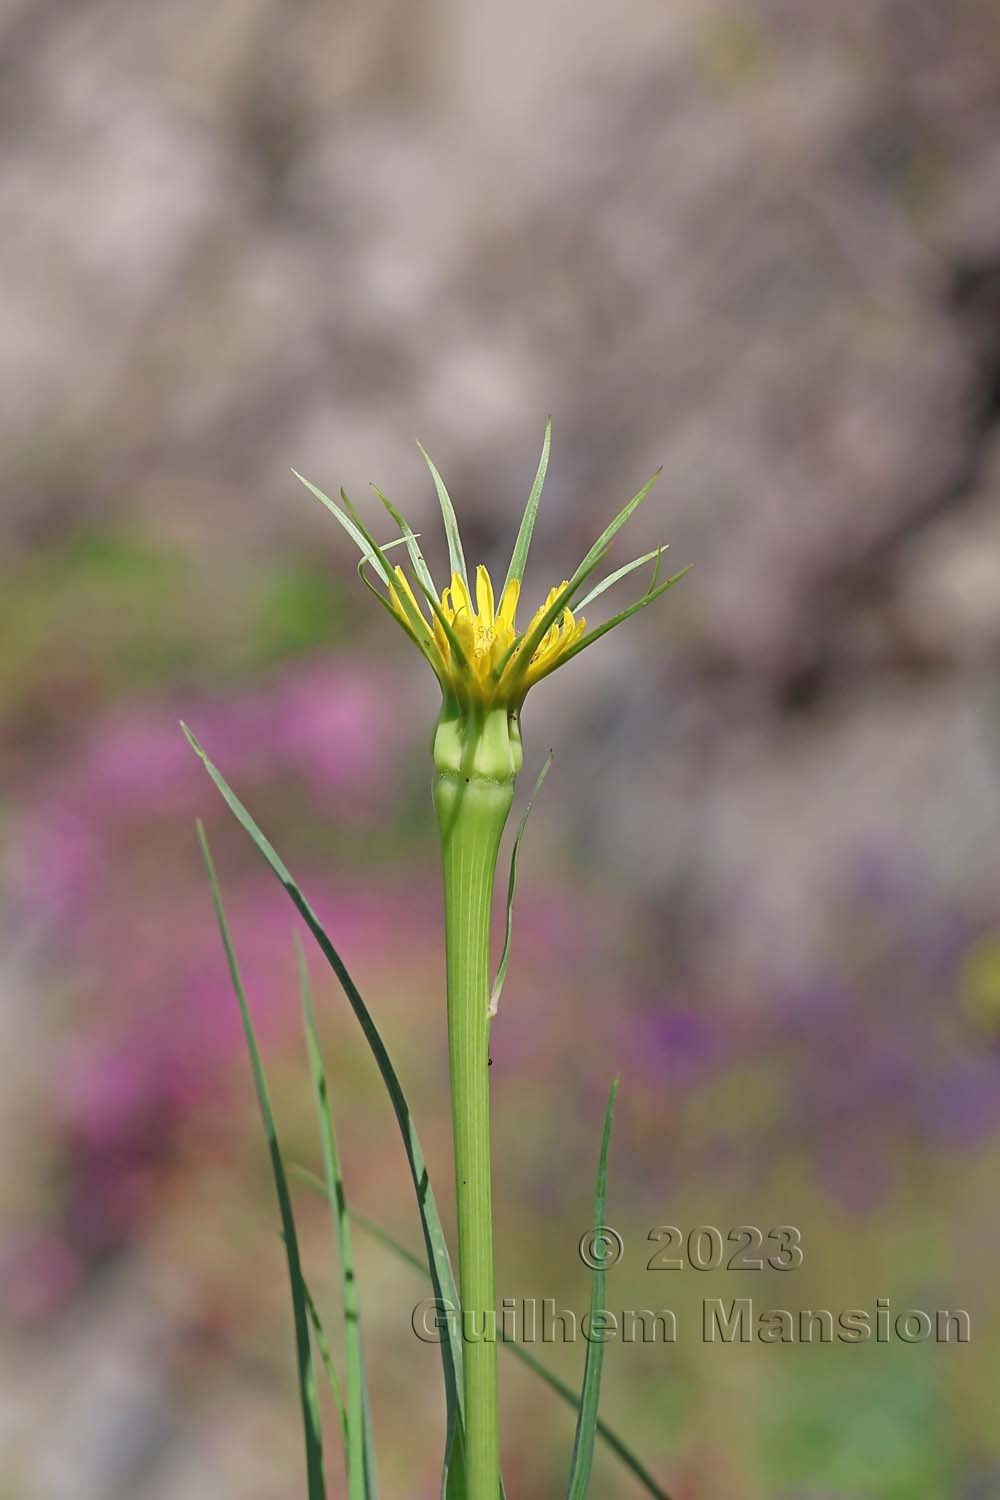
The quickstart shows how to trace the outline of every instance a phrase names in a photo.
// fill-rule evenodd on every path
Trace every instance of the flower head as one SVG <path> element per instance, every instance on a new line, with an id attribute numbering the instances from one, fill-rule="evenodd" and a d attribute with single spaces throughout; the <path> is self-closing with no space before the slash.
<path id="1" fill-rule="evenodd" d="M 606 554 L 616 534 L 647 495 L 658 473 L 629 501 L 600 536 L 571 577 L 551 589 L 522 632 L 518 630 L 516 616 L 530 543 L 548 462 L 552 426 L 547 424 L 542 453 L 504 583 L 497 598 L 488 570 L 480 564 L 470 582 L 454 508 L 440 474 L 421 447 L 436 488 L 448 543 L 451 583 L 439 594 L 410 525 L 380 490 L 375 492 L 399 529 L 399 536 L 380 546 L 342 489 L 339 504 L 297 475 L 348 531 L 362 553 L 359 571 L 364 582 L 425 657 L 437 677 L 452 716 L 479 716 L 499 708 L 515 720 L 529 688 L 625 619 L 663 594 L 687 569 L 659 582 L 662 546 L 618 568 L 581 596 L 584 586 Z M 641 597 L 604 623 L 588 631 L 582 611 L 610 587 L 649 562 L 653 564 L 652 580 Z M 410 574 L 387 559 L 387 551 L 404 545 L 410 563 Z M 381 588 L 367 575 L 374 572 Z"/>
<path id="2" fill-rule="evenodd" d="M 516 613 L 520 592 L 520 580 L 508 579 L 497 607 L 492 581 L 485 565 L 476 568 L 474 601 L 466 583 L 458 573 L 453 574 L 451 585 L 443 591 L 437 608 L 432 608 L 429 626 L 402 568 L 396 565 L 388 593 L 390 604 L 404 628 L 412 634 L 414 620 L 422 621 L 420 646 L 445 690 L 459 698 L 476 697 L 485 705 L 518 702 L 535 682 L 555 668 L 582 638 L 587 624 L 565 604 L 550 624 L 546 616 L 568 585 L 568 579 L 551 590 L 521 637 L 516 630 Z M 545 625 L 537 645 L 522 661 L 521 643 L 530 639 L 541 622 Z"/>

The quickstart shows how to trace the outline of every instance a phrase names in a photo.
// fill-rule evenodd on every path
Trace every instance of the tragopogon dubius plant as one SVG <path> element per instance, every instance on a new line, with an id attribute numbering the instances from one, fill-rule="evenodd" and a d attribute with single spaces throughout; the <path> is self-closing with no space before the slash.
<path id="1" fill-rule="evenodd" d="M 522 629 L 517 622 L 526 564 L 548 463 L 551 431 L 547 424 L 540 460 L 499 595 L 484 565 L 469 574 L 455 511 L 442 478 L 422 448 L 439 500 L 449 554 L 449 582 L 439 590 L 411 527 L 390 500 L 375 490 L 397 533 L 381 545 L 342 489 L 337 502 L 297 474 L 342 526 L 359 550 L 359 575 L 439 680 L 442 702 L 433 737 L 434 792 L 444 877 L 448 1030 L 460 1278 L 456 1285 L 424 1159 L 401 1085 L 369 1010 L 294 878 L 189 731 L 189 737 L 223 796 L 287 891 L 338 978 L 371 1046 L 400 1126 L 417 1197 L 429 1275 L 442 1313 L 442 1357 L 449 1419 L 441 1494 L 448 1500 L 496 1500 L 502 1493 L 497 1396 L 490 1105 L 489 1037 L 508 963 L 518 850 L 527 810 L 514 841 L 508 882 L 506 939 L 497 975 L 490 979 L 490 922 L 499 850 L 522 763 L 521 714 L 528 691 L 622 622 L 660 598 L 687 570 L 661 580 L 662 547 L 653 550 L 590 582 L 618 534 L 653 486 L 655 474 L 617 514 L 569 577 L 550 589 Z M 299 958 L 309 1060 L 320 1125 L 324 1174 L 311 1182 L 330 1198 L 339 1250 L 344 1321 L 344 1383 L 340 1379 L 301 1265 L 288 1183 L 257 1045 L 204 834 L 200 834 L 230 968 L 242 1014 L 273 1165 L 293 1297 L 309 1500 L 326 1500 L 321 1437 L 313 1371 L 314 1348 L 329 1375 L 340 1413 L 350 1500 L 371 1500 L 377 1490 L 350 1226 L 323 1062 L 316 1037 L 307 971 Z M 589 1343 L 580 1398 L 516 1343 L 510 1347 L 579 1410 L 567 1495 L 576 1500 L 587 1494 L 595 1436 L 601 1436 L 653 1496 L 665 1493 L 629 1449 L 597 1416 L 603 1345 Z M 648 565 L 652 576 L 639 598 L 589 630 L 584 613 L 608 589 Z M 596 1224 L 603 1221 L 606 1169 L 615 1086 L 609 1098 L 598 1170 Z M 594 1270 L 591 1312 L 603 1310 L 604 1272 Z M 387 555 L 403 547 L 409 568 Z"/>

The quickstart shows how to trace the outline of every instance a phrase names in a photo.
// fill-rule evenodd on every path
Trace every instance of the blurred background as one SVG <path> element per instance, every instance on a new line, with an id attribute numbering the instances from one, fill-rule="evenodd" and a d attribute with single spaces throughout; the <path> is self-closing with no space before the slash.
<path id="1" fill-rule="evenodd" d="M 1000 1204 L 1000 17 L 992 0 L 712 1 L 510 4 L 152 0 L 6 0 L 0 18 L 3 364 L 0 388 L 0 815 L 4 1082 L 0 1097 L 0 1496 L 14 1500 L 280 1500 L 304 1494 L 287 1292 L 266 1154 L 192 826 L 204 817 L 220 865 L 289 1157 L 318 1166 L 294 984 L 291 909 L 178 735 L 187 719 L 302 880 L 373 1008 L 406 1084 L 442 1200 L 451 1208 L 441 915 L 426 752 L 436 699 L 432 678 L 358 583 L 351 545 L 288 469 L 368 503 L 373 480 L 404 508 L 441 564 L 433 491 L 412 439 L 426 443 L 456 497 L 470 557 L 504 569 L 550 411 L 555 445 L 526 591 L 530 605 L 570 571 L 601 527 L 661 461 L 666 473 L 615 552 L 620 562 L 665 541 L 692 576 L 528 700 L 526 781 L 552 745 L 556 760 L 524 845 L 512 967 L 494 1035 L 500 1293 L 585 1310 L 590 1288 L 576 1245 L 586 1227 L 608 1078 L 623 1072 L 608 1213 L 626 1248 L 607 1285 L 610 1308 L 675 1308 L 676 1345 L 608 1345 L 603 1410 L 678 1500 L 983 1500 L 1000 1493 L 997 1245 Z M 358 1234 L 384 1494 L 434 1496 L 444 1425 L 437 1352 L 409 1330 L 424 1283 Z M 345 1001 L 312 953 L 349 1193 L 357 1206 L 417 1248 L 419 1228 L 390 1108 Z M 699 1336 L 701 1299 L 752 1296 L 756 1307 L 967 1309 L 970 1344 L 707 1345 Z M 507 1493 L 538 1500 L 564 1492 L 573 1415 L 509 1359 L 502 1375 Z M 647 1270 L 655 1226 L 798 1227 L 805 1259 L 795 1272 Z M 324 1204 L 299 1194 L 309 1275 L 336 1336 L 336 1278 Z M 599 1456 L 594 1495 L 638 1495 L 626 1472 Z M 344 1493 L 333 1416 L 327 1409 L 330 1496 Z M 575 1384 L 581 1343 L 543 1352 Z"/>

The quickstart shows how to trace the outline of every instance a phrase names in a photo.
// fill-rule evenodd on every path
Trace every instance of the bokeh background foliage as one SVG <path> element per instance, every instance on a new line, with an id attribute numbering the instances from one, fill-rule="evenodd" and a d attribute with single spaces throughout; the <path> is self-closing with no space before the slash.
<path id="1" fill-rule="evenodd" d="M 280 1498 L 299 1491 L 300 1453 L 281 1250 L 245 1058 L 193 840 L 194 815 L 206 817 L 265 1048 L 288 1155 L 316 1166 L 287 907 L 227 819 L 175 726 L 183 715 L 292 864 L 360 982 L 401 1066 L 443 1198 L 449 1174 L 441 921 L 425 752 L 435 698 L 400 636 L 365 600 L 341 534 L 287 473 L 292 463 L 326 489 L 377 482 L 429 533 L 435 497 L 410 439 L 425 441 L 457 498 L 470 556 L 503 569 L 550 410 L 556 441 L 527 593 L 563 577 L 607 518 L 662 460 L 666 475 L 631 527 L 633 553 L 666 540 L 691 579 L 527 705 L 528 770 L 557 754 L 524 849 L 514 959 L 494 1037 L 501 1292 L 586 1308 L 588 1275 L 578 1259 L 608 1078 L 622 1069 L 609 1213 L 627 1248 L 608 1280 L 609 1307 L 675 1307 L 678 1344 L 608 1347 L 604 1408 L 680 1500 L 978 1500 L 1000 1489 L 994 1259 L 1000 1159 L 1000 506 L 1000 18 L 990 0 L 626 4 L 391 5 L 14 0 L 0 18 L 4 322 L 0 446 L 0 833 L 3 853 L 2 1354 L 0 1493 L 25 1500 Z M 437 1353 L 408 1330 L 423 1284 L 359 1235 L 382 1473 L 388 1494 L 432 1495 L 442 1432 Z M 967 1307 L 974 1339 L 966 1346 L 706 1346 L 696 1334 L 702 1297 L 741 1295 L 768 1306 Z M 352 1199 L 410 1245 L 419 1241 L 392 1119 L 342 998 L 314 971 Z M 796 1273 L 645 1272 L 651 1227 L 797 1224 L 806 1258 Z M 508 1491 L 527 1500 L 560 1492 L 573 1418 L 513 1365 L 503 1373 Z M 324 1207 L 305 1198 L 299 1211 L 316 1294 L 335 1305 Z M 599 1454 L 594 1493 L 625 1495 L 628 1482 Z M 546 1351 L 575 1380 L 581 1344 Z"/>

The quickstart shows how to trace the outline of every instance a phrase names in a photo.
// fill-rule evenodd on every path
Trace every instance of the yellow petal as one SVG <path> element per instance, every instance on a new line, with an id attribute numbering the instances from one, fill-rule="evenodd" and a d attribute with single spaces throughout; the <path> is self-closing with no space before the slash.
<path id="1" fill-rule="evenodd" d="M 453 607 L 453 614 L 457 618 L 464 612 L 466 616 L 471 615 L 472 611 L 471 599 L 465 581 L 456 572 L 452 577 L 450 590 Z"/>
<path id="2" fill-rule="evenodd" d="M 495 612 L 494 596 L 491 579 L 485 566 L 480 564 L 477 568 L 476 575 L 476 586 L 477 612 L 482 625 L 492 628 L 494 622 Z"/>
<path id="3" fill-rule="evenodd" d="M 432 625 L 434 640 L 442 664 L 447 668 L 451 658 L 451 650 L 450 643 L 439 619 L 435 615 Z"/>
<path id="4" fill-rule="evenodd" d="M 520 591 L 520 582 L 512 578 L 506 585 L 502 594 L 498 614 L 498 620 L 514 632 L 515 626 L 515 617 Z"/>
<path id="5" fill-rule="evenodd" d="M 414 616 L 419 617 L 419 621 L 426 632 L 426 622 L 405 574 L 400 566 L 396 565 L 393 571 L 397 580 L 397 587 L 389 586 L 390 601 L 396 611 L 412 630 L 416 630 L 417 624 Z"/>

